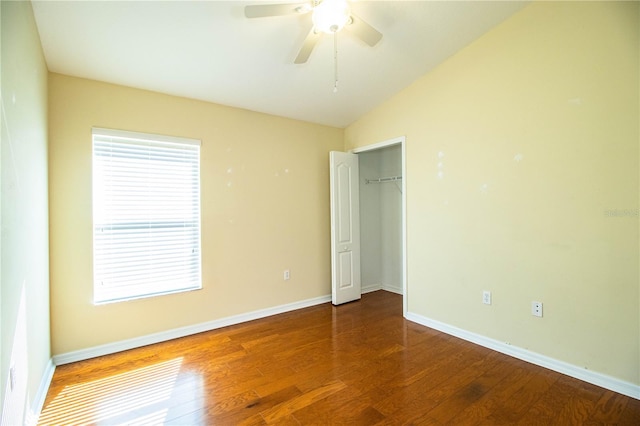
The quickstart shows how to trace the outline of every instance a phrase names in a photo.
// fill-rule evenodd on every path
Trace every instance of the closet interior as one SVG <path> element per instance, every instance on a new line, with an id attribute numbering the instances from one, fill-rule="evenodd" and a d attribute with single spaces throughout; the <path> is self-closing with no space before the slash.
<path id="1" fill-rule="evenodd" d="M 397 144 L 379 149 L 359 153 L 360 206 L 361 277 L 362 293 L 381 289 L 399 294 L 403 293 L 402 244 L 402 156 L 401 145 Z"/>

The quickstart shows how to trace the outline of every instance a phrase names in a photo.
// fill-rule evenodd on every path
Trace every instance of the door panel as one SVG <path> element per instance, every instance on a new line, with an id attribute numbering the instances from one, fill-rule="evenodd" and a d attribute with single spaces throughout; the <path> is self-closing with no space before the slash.
<path id="1" fill-rule="evenodd" d="M 352 214 L 351 211 L 351 166 L 344 163 L 341 163 L 336 166 L 336 170 L 338 175 L 338 181 L 339 187 L 337 188 L 338 194 L 337 200 L 338 204 L 337 208 L 339 241 L 340 244 L 348 244 L 352 242 L 351 223 Z"/>
<path id="2" fill-rule="evenodd" d="M 332 303 L 336 305 L 360 299 L 361 295 L 360 270 L 359 212 L 359 183 L 358 156 L 354 154 L 332 151 L 330 155 L 331 227 L 332 288 Z"/>
<path id="3" fill-rule="evenodd" d="M 352 269 L 353 261 L 352 256 L 350 252 L 339 253 L 340 270 L 339 274 L 340 276 L 339 283 L 340 289 L 345 289 L 351 287 L 353 284 L 353 278 Z"/>

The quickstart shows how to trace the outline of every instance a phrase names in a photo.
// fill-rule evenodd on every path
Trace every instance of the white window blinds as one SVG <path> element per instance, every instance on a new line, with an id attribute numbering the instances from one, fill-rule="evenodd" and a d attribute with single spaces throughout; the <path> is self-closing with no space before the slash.
<path id="1" fill-rule="evenodd" d="M 200 225 L 200 187 L 199 183 L 200 141 L 185 139 L 93 128 L 93 140 L 94 303 L 103 303 L 201 288 Z"/>

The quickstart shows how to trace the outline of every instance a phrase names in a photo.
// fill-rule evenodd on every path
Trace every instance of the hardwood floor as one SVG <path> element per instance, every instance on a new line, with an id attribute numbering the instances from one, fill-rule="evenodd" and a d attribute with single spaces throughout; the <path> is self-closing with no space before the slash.
<path id="1" fill-rule="evenodd" d="M 640 400 L 633 399 L 455 338 L 403 319 L 401 296 L 380 291 L 363 295 L 362 301 L 336 307 L 326 304 L 120 353 L 57 367 L 40 420 L 40 424 L 171 424 L 187 425 L 336 424 L 387 425 L 410 424 L 456 424 L 584 425 L 601 424 L 640 425 Z"/>

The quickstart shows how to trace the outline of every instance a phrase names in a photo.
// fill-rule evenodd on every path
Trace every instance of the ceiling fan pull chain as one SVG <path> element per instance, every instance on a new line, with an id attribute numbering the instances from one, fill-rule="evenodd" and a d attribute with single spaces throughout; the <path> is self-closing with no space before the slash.
<path id="1" fill-rule="evenodd" d="M 334 85 L 333 92 L 337 94 L 338 88 L 337 89 L 338 82 L 338 64 L 337 43 L 337 32 L 338 31 L 334 32 Z"/>

